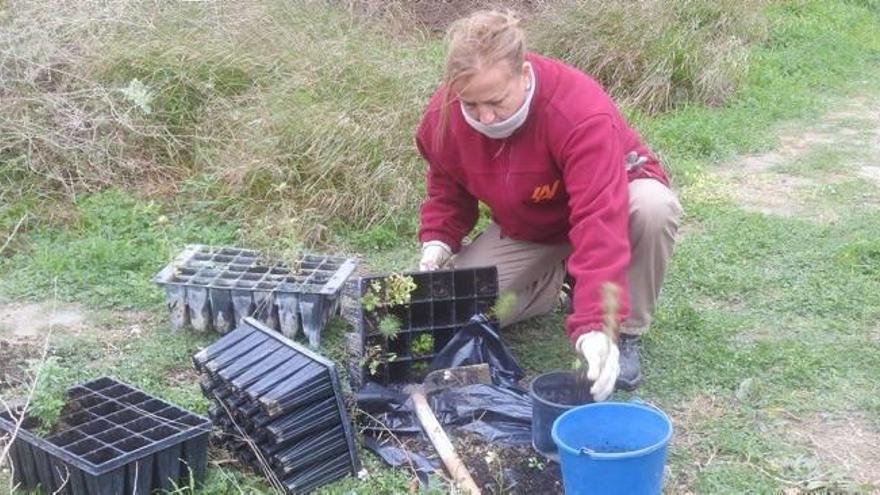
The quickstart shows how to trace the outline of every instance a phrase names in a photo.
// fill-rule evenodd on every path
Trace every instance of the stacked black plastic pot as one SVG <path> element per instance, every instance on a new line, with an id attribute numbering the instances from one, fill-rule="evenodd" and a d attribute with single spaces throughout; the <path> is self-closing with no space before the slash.
<path id="1" fill-rule="evenodd" d="M 118 381 L 106 377 L 68 389 L 65 407 L 55 432 L 45 437 L 36 434 L 37 420 L 26 418 L 16 433 L 17 414 L 7 411 L 0 414 L 0 430 L 15 438 L 10 450 L 14 483 L 22 489 L 31 490 L 41 487 L 43 492 L 74 495 L 147 495 L 156 491 L 166 491 L 202 480 L 206 471 L 208 441 L 212 426 L 208 419 L 183 410 Z"/>
<path id="2" fill-rule="evenodd" d="M 232 247 L 216 247 L 200 245 L 189 245 L 153 279 L 164 288 L 172 324 L 176 328 L 191 327 L 199 331 L 214 330 L 223 333 L 232 330 L 243 317 L 252 316 L 288 337 L 294 338 L 301 327 L 313 348 L 319 345 L 321 332 L 337 306 L 341 288 L 356 267 L 356 260 L 312 254 L 304 254 L 290 264 L 270 260 L 256 251 Z"/>
<path id="3" fill-rule="evenodd" d="M 348 334 L 349 373 L 353 388 L 358 389 L 366 381 L 374 381 L 383 384 L 416 382 L 422 378 L 433 358 L 475 314 L 482 313 L 494 321 L 493 312 L 499 293 L 496 267 L 477 268 L 405 273 L 415 284 L 409 303 L 371 308 L 364 306 L 364 295 L 387 282 L 388 276 L 363 277 L 353 280 L 346 285 L 341 314 L 353 325 L 355 332 Z M 381 319 L 391 315 L 401 326 L 394 337 L 385 337 L 379 330 Z M 370 365 L 370 360 L 378 360 L 376 364 Z"/>
<path id="4" fill-rule="evenodd" d="M 210 415 L 223 432 L 218 439 L 222 446 L 291 493 L 304 493 L 350 474 L 355 475 L 360 469 L 348 415 L 345 409 L 334 364 L 321 356 L 273 331 L 253 318 L 244 318 L 239 327 L 193 357 L 195 367 L 202 375 L 201 384 L 203 391 L 213 402 Z"/>

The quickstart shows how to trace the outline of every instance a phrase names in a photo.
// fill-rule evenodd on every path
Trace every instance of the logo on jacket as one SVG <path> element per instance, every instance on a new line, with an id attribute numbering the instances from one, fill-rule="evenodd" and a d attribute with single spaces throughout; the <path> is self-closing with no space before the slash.
<path id="1" fill-rule="evenodd" d="M 548 184 L 536 187 L 532 195 L 532 199 L 534 203 L 539 203 L 551 200 L 556 196 L 560 183 L 560 179 L 556 179 L 552 185 Z"/>

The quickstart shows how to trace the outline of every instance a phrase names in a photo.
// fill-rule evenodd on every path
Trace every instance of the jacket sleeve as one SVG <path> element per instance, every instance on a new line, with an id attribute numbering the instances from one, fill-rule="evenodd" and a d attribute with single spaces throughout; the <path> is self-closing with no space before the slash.
<path id="1" fill-rule="evenodd" d="M 462 240 L 474 227 L 478 218 L 478 201 L 438 163 L 427 151 L 422 134 L 416 140 L 419 151 L 428 164 L 426 181 L 427 187 L 427 197 L 421 207 L 420 218 L 419 240 L 423 242 L 438 240 L 444 242 L 456 253 L 461 249 Z"/>
<path id="2" fill-rule="evenodd" d="M 573 303 L 574 312 L 566 319 L 566 332 L 573 344 L 581 334 L 602 329 L 603 321 L 602 286 L 608 281 L 619 285 L 619 319 L 625 319 L 629 312 L 628 288 L 626 274 L 630 259 L 630 249 L 628 231 L 629 195 L 620 131 L 614 125 L 610 116 L 602 114 L 591 117 L 575 127 L 567 136 L 560 154 L 565 186 L 569 196 L 570 218 L 569 240 L 573 248 L 567 263 L 568 272 L 575 280 Z"/>

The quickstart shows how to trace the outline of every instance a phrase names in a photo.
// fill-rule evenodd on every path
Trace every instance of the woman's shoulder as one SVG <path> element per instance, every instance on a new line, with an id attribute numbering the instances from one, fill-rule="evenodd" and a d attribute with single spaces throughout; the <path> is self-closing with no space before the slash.
<path id="1" fill-rule="evenodd" d="M 424 136 L 428 134 L 432 134 L 437 127 L 441 119 L 441 111 L 440 113 L 441 104 L 445 93 L 444 88 L 441 84 L 435 91 L 422 110 L 422 114 L 417 129 L 417 136 Z"/>
<path id="2" fill-rule="evenodd" d="M 583 71 L 556 59 L 530 53 L 528 59 L 533 64 L 538 82 L 538 96 L 543 108 L 541 112 L 551 128 L 574 126 L 599 115 L 616 115 L 618 111 L 616 106 L 599 83 Z"/>

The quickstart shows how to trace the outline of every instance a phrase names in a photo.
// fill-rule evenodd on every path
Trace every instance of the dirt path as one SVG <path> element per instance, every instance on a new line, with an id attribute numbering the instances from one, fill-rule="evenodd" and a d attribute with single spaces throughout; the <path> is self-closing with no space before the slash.
<path id="1" fill-rule="evenodd" d="M 45 334 L 50 328 L 57 329 L 66 333 L 77 333 L 83 330 L 87 315 L 81 307 L 68 305 L 59 306 L 48 303 L 10 303 L 8 304 L 0 304 L 0 337 L 6 338 L 29 337 L 38 337 Z"/>
<path id="2" fill-rule="evenodd" d="M 834 222 L 848 209 L 855 206 L 880 210 L 880 104 L 880 98 L 873 96 L 862 96 L 853 99 L 829 113 L 817 119 L 810 125 L 783 129 L 781 144 L 777 149 L 767 153 L 739 157 L 720 168 L 717 174 L 721 194 L 748 210 L 822 223 Z"/>

